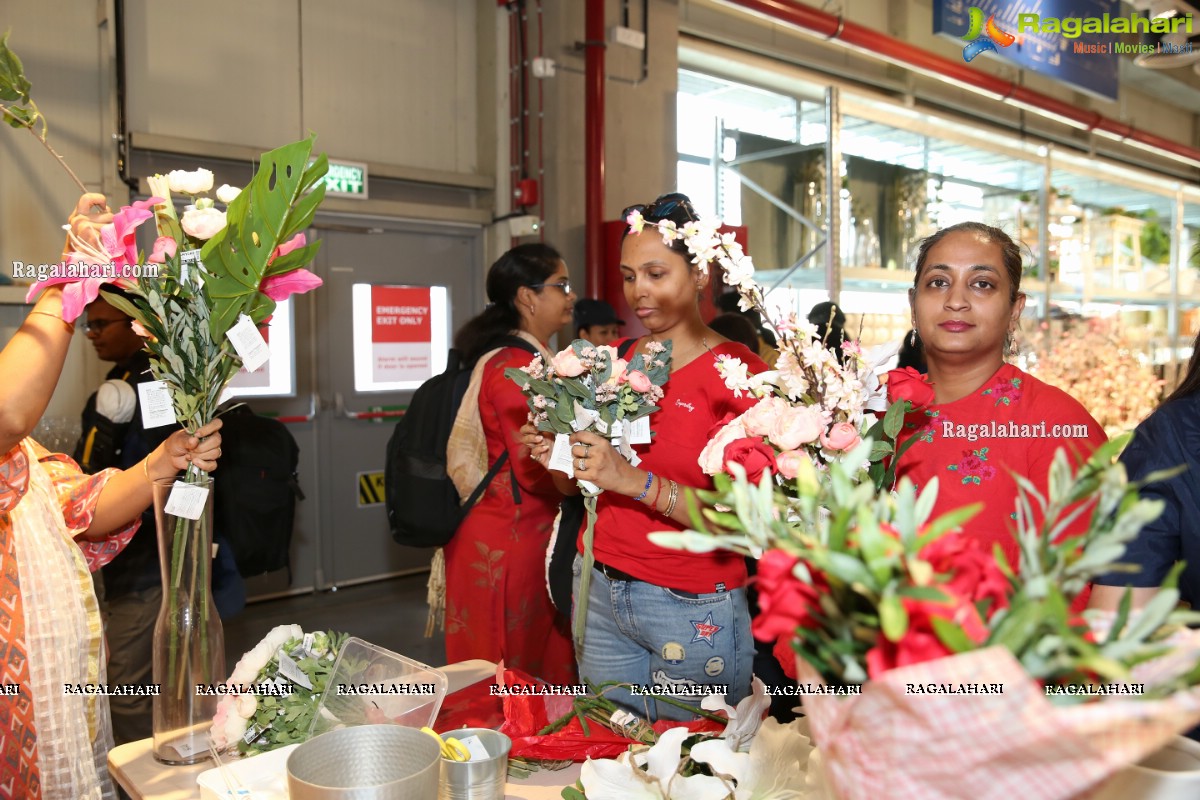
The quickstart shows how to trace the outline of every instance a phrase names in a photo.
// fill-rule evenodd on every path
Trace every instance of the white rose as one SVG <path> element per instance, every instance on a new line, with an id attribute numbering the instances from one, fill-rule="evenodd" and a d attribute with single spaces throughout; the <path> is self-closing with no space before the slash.
<path id="1" fill-rule="evenodd" d="M 171 171 L 167 176 L 170 190 L 176 192 L 180 192 L 192 195 L 199 194 L 211 190 L 213 185 L 213 173 L 206 169 L 198 169 L 191 172 L 180 170 Z"/>
<path id="2" fill-rule="evenodd" d="M 229 204 L 243 191 L 239 188 L 224 184 L 216 190 L 217 199 L 221 202 Z"/>
<path id="3" fill-rule="evenodd" d="M 226 213 L 213 208 L 198 209 L 192 208 L 183 213 L 180 223 L 185 233 L 192 237 L 203 241 L 211 238 L 223 229 L 226 223 Z"/>

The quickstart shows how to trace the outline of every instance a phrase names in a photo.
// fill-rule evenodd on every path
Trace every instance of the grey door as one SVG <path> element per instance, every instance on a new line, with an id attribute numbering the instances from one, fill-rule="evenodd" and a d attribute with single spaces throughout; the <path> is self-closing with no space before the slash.
<path id="1" fill-rule="evenodd" d="M 315 293 L 315 385 L 319 408 L 315 422 L 315 490 L 320 500 L 309 508 L 318 517 L 317 556 L 315 583 L 320 588 L 358 582 L 427 566 L 432 552 L 401 547 L 391 540 L 376 476 L 383 471 L 387 442 L 396 421 L 394 409 L 407 403 L 412 391 L 355 391 L 352 287 L 356 284 L 427 286 L 447 287 L 449 317 L 442 321 L 445 337 L 484 304 L 480 264 L 482 233 L 478 228 L 422 226 L 360 229 L 342 225 L 322 225 L 319 233 L 323 243 L 317 262 L 326 285 Z"/>

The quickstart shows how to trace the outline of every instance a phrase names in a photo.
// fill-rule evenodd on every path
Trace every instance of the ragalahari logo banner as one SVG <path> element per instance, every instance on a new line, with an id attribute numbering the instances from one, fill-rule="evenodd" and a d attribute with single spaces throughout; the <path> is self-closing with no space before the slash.
<path id="1" fill-rule="evenodd" d="M 963 48 L 963 57 L 966 62 L 970 62 L 977 56 L 986 51 L 997 51 L 999 47 L 1008 47 L 1016 40 L 1015 36 L 999 28 L 995 23 L 994 15 L 988 17 L 985 25 L 983 11 L 977 7 L 971 7 L 968 12 L 969 16 L 969 28 L 967 32 L 962 38 L 969 43 Z"/>

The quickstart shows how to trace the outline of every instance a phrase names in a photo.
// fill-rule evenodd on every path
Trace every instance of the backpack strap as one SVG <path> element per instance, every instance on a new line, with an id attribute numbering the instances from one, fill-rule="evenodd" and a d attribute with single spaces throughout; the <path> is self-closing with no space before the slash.
<path id="1" fill-rule="evenodd" d="M 461 508 L 464 519 L 469 511 L 478 500 L 507 461 L 508 455 L 507 451 L 502 453 L 470 495 Z"/>

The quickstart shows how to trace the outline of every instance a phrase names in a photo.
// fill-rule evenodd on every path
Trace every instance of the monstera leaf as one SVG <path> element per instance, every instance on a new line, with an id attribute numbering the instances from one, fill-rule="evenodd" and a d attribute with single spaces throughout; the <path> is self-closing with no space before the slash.
<path id="1" fill-rule="evenodd" d="M 266 153 L 256 175 L 228 207 L 225 228 L 204 245 L 200 256 L 209 274 L 204 285 L 212 304 L 210 323 L 213 339 L 220 342 L 241 313 L 246 313 L 257 325 L 275 309 L 273 301 L 261 294 L 259 289 L 275 249 L 310 224 L 316 209 L 324 198 L 325 188 L 322 178 L 327 170 L 327 158 L 323 153 L 309 165 L 314 136 Z M 310 261 L 320 244 L 316 243 L 303 249 Z"/>

